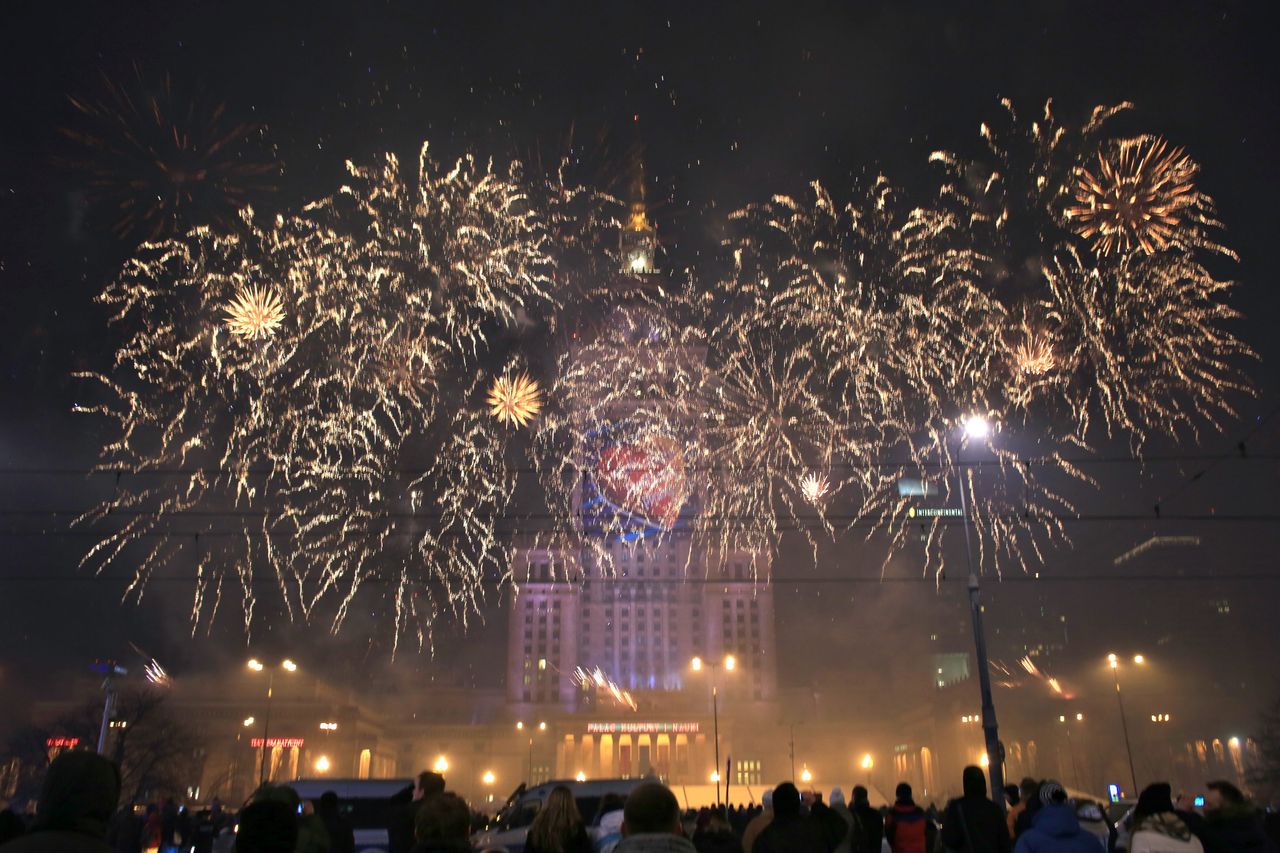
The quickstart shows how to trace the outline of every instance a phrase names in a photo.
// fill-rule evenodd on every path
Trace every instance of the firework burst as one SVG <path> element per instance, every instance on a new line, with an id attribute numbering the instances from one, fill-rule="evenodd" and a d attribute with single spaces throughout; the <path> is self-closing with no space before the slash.
<path id="1" fill-rule="evenodd" d="M 271 336 L 284 320 L 284 309 L 278 295 L 266 287 L 250 286 L 238 288 L 234 297 L 226 307 L 226 325 L 232 334 L 252 340 Z"/>
<path id="2" fill-rule="evenodd" d="M 1198 166 L 1178 148 L 1172 148 L 1162 139 L 1144 137 L 1118 141 L 1109 152 L 1100 152 L 1093 167 L 1079 166 L 1074 187 L 1074 205 L 1066 208 L 1066 215 L 1081 237 L 1092 242 L 1099 255 L 1126 254 L 1139 249 L 1149 254 L 1165 249 L 1176 241 L 1185 216 L 1195 211 L 1199 197 L 1193 185 Z"/>
<path id="3" fill-rule="evenodd" d="M 99 95 L 68 97 L 77 119 L 62 131 L 79 149 L 60 160 L 64 166 L 86 176 L 88 201 L 113 212 L 112 229 L 120 239 L 156 240 L 202 224 L 228 229 L 238 227 L 238 211 L 263 194 L 273 193 L 281 168 L 264 141 L 264 127 L 231 120 L 227 105 L 184 95 L 169 74 L 151 81 L 135 63 L 129 75 L 119 81 L 102 73 Z"/>
<path id="4" fill-rule="evenodd" d="M 830 482 L 826 475 L 816 472 L 808 472 L 801 480 L 799 484 L 799 490 L 806 500 L 815 505 L 820 504 L 830 491 Z"/>
<path id="5" fill-rule="evenodd" d="M 524 373 L 514 376 L 502 376 L 495 379 L 488 393 L 486 401 L 492 415 L 500 421 L 516 426 L 525 426 L 535 419 L 542 408 L 542 394 L 537 382 Z"/>

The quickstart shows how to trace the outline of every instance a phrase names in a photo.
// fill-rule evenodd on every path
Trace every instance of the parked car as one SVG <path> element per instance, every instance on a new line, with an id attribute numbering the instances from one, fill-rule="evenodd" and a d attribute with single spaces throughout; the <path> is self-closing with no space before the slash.
<path id="1" fill-rule="evenodd" d="M 596 822 L 596 812 L 601 798 L 608 793 L 617 793 L 625 797 L 636 787 L 643 783 L 645 779 L 608 779 L 582 782 L 571 780 L 551 781 L 526 789 L 522 786 L 513 793 L 503 808 L 487 827 L 473 834 L 471 846 L 478 851 L 505 850 L 509 853 L 522 853 L 528 829 L 546 799 L 555 787 L 563 785 L 571 790 L 580 813 L 589 826 Z"/>

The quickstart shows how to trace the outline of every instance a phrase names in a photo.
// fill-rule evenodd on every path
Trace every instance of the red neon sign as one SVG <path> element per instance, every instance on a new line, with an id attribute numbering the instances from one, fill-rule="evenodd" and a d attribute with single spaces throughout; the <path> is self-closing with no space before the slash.
<path id="1" fill-rule="evenodd" d="M 79 738 L 75 737 L 51 737 L 46 739 L 46 746 L 49 748 L 74 748 L 80 743 Z"/>

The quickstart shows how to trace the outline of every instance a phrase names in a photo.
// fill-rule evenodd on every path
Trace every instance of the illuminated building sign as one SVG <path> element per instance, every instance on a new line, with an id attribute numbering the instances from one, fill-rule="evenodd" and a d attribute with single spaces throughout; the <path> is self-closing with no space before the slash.
<path id="1" fill-rule="evenodd" d="M 305 738 L 268 738 L 264 740 L 263 738 L 254 738 L 250 740 L 250 746 L 254 748 L 260 748 L 264 746 L 271 748 L 296 748 L 304 745 Z"/>
<path id="2" fill-rule="evenodd" d="M 52 737 L 46 739 L 46 746 L 49 748 L 75 748 L 79 743 L 79 738 L 73 737 Z"/>
<path id="3" fill-rule="evenodd" d="M 685 734 L 698 733 L 701 728 L 698 722 L 656 723 L 652 722 L 646 723 L 614 722 L 602 723 L 588 723 L 587 732 L 591 734 L 658 734 L 662 733 L 677 734 Z"/>
<path id="4" fill-rule="evenodd" d="M 926 507 L 910 507 L 908 510 L 908 516 L 913 518 L 920 517 L 924 518 L 945 517 L 963 517 L 963 513 L 960 508 L 938 507 L 934 508 Z"/>

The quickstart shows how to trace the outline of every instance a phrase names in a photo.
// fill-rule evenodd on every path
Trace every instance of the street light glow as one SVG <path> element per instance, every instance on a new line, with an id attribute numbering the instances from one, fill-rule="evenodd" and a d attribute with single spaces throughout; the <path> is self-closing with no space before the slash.
<path id="1" fill-rule="evenodd" d="M 861 760 L 861 765 L 862 769 L 867 770 L 871 769 L 873 766 L 873 759 L 871 753 L 866 753 Z"/>
<path id="2" fill-rule="evenodd" d="M 1234 737 L 1234 736 L 1229 739 L 1228 744 L 1233 749 L 1240 747 L 1240 741 L 1239 737 Z"/>
<path id="3" fill-rule="evenodd" d="M 319 725 L 319 729 L 327 731 L 336 731 L 338 728 L 338 723 L 334 722 L 321 722 Z"/>
<path id="4" fill-rule="evenodd" d="M 969 415 L 963 421 L 963 428 L 967 437 L 974 440 L 981 440 L 987 438 L 990 432 L 990 424 L 985 418 L 979 415 Z"/>
<path id="5" fill-rule="evenodd" d="M 801 777 L 801 782 L 808 783 L 812 781 L 812 775 L 807 766 L 802 770 Z"/>
<path id="6" fill-rule="evenodd" d="M 247 663 L 248 668 L 255 671 L 261 671 L 264 669 L 264 665 L 259 661 L 255 658 L 251 658 Z"/>
<path id="7" fill-rule="evenodd" d="M 726 655 L 724 662 L 725 669 L 732 672 L 736 667 L 736 658 L 732 655 Z"/>
<path id="8" fill-rule="evenodd" d="M 290 672 L 294 672 L 298 669 L 296 663 L 291 660 L 286 658 L 282 662 L 282 666 L 286 671 Z"/>
<path id="9" fill-rule="evenodd" d="M 494 772 L 491 770 L 486 770 L 483 775 L 482 780 L 485 785 L 494 785 L 496 778 Z"/>
<path id="10" fill-rule="evenodd" d="M 330 768 L 330 762 L 327 756 L 321 755 L 316 760 L 314 765 L 315 771 L 322 774 L 328 772 Z"/>
<path id="11" fill-rule="evenodd" d="M 547 723 L 544 721 L 540 721 L 538 725 L 539 731 L 546 731 L 547 727 Z"/>
<path id="12" fill-rule="evenodd" d="M 1136 664 L 1145 664 L 1145 658 L 1142 654 L 1138 654 L 1134 656 L 1133 661 Z"/>
<path id="13" fill-rule="evenodd" d="M 243 720 L 243 726 L 246 727 L 252 726 L 256 721 L 253 716 L 249 716 Z"/>
<path id="14" fill-rule="evenodd" d="M 984 752 L 979 758 L 979 763 L 981 767 L 986 768 L 990 765 L 990 760 L 988 754 Z"/>
<path id="15" fill-rule="evenodd" d="M 719 783 L 721 777 L 718 771 L 712 771 L 709 777 L 709 781 L 713 783 Z"/>
<path id="16" fill-rule="evenodd" d="M 691 669 L 696 672 L 701 670 L 703 666 L 703 662 L 701 658 L 696 656 L 691 659 Z"/>
<path id="17" fill-rule="evenodd" d="M 1118 666 L 1118 659 L 1116 654 L 1112 653 L 1107 656 L 1108 663 L 1112 669 L 1116 669 Z"/>
<path id="18" fill-rule="evenodd" d="M 581 783 L 586 781 L 586 774 L 582 771 L 578 771 L 575 777 L 576 781 Z"/>
<path id="19" fill-rule="evenodd" d="M 1076 720 L 1079 721 L 1083 721 L 1084 717 L 1083 713 L 1077 713 L 1076 716 Z"/>
<path id="20" fill-rule="evenodd" d="M 523 731 L 524 727 L 524 723 L 523 721 L 519 721 L 516 723 L 516 727 L 517 731 Z"/>
<path id="21" fill-rule="evenodd" d="M 449 763 L 444 755 L 440 755 L 436 761 L 433 768 L 436 773 L 444 773 L 448 771 L 449 767 Z"/>

